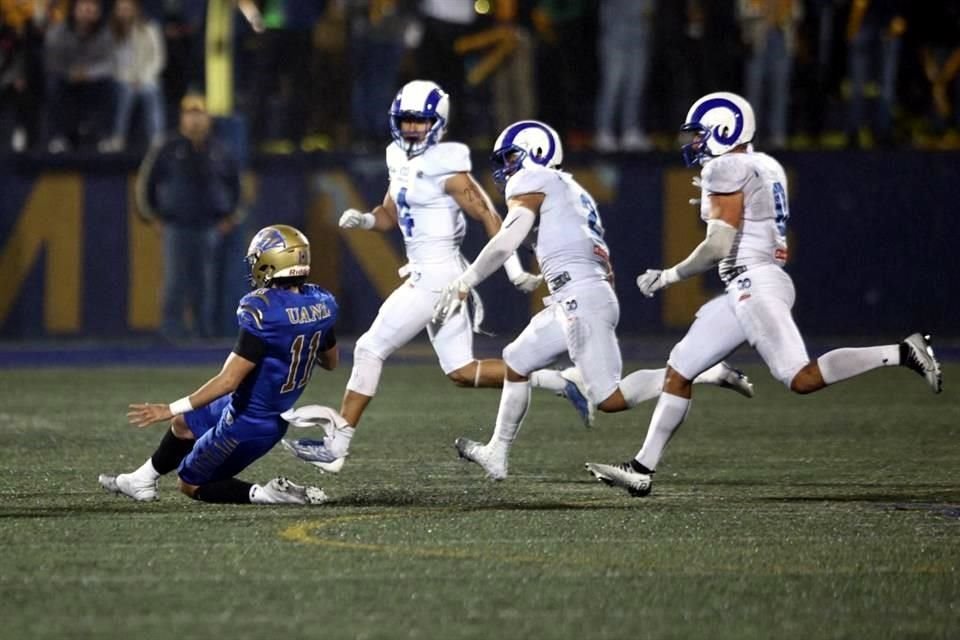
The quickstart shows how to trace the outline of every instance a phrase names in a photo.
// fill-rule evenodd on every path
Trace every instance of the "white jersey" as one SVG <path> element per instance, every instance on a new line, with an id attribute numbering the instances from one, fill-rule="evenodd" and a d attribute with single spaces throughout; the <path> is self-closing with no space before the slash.
<path id="1" fill-rule="evenodd" d="M 701 216 L 705 221 L 709 219 L 710 207 L 708 195 L 712 193 L 723 194 L 744 192 L 744 210 L 743 219 L 730 254 L 719 263 L 720 277 L 726 282 L 747 269 L 760 265 L 769 264 L 784 265 L 787 258 L 786 224 L 789 217 L 786 174 L 778 161 L 765 153 L 750 152 L 746 153 L 730 153 L 711 160 L 701 170 Z"/>
<path id="2" fill-rule="evenodd" d="M 407 258 L 410 263 L 426 264 L 460 260 L 460 246 L 466 230 L 465 218 L 455 200 L 444 192 L 444 183 L 451 174 L 471 171 L 470 151 L 464 144 L 449 142 L 430 146 L 422 153 L 410 159 L 398 145 L 391 143 L 386 150 L 386 162 L 389 174 L 389 193 L 397 207 L 399 225 L 405 244 Z"/>
<path id="3" fill-rule="evenodd" d="M 568 282 L 578 283 L 604 280 L 609 281 L 612 273 L 608 248 L 603 238 L 604 231 L 594 198 L 568 173 L 535 165 L 523 168 L 510 177 L 506 185 L 506 199 L 529 193 L 543 193 L 544 199 L 540 208 L 535 250 L 541 272 L 552 293 Z"/>

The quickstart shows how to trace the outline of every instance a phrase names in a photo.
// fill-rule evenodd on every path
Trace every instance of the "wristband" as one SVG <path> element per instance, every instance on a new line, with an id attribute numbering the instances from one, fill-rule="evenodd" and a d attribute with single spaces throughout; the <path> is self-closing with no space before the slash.
<path id="1" fill-rule="evenodd" d="M 183 414 L 193 410 L 193 406 L 188 395 L 168 405 L 170 412 L 175 416 Z"/>
<path id="2" fill-rule="evenodd" d="M 370 230 L 375 226 L 376 222 L 376 216 L 372 213 L 366 212 L 361 214 L 360 219 L 361 217 L 360 227 L 365 230 Z"/>

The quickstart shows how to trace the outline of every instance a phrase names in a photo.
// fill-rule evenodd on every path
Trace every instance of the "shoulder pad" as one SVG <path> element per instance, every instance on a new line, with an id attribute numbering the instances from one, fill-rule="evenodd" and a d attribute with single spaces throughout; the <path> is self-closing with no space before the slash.
<path id="1" fill-rule="evenodd" d="M 430 147 L 423 153 L 423 170 L 425 174 L 435 176 L 456 173 L 471 172 L 472 166 L 469 148 L 465 144 L 454 142 L 443 142 Z"/>
<path id="2" fill-rule="evenodd" d="M 702 188 L 708 192 L 722 194 L 739 192 L 743 189 L 751 173 L 751 169 L 747 160 L 746 154 L 728 154 L 712 160 L 703 168 L 701 182 Z"/>
<path id="3" fill-rule="evenodd" d="M 399 166 L 407 161 L 406 153 L 395 143 L 391 142 L 385 149 L 385 162 L 388 167 Z"/>
<path id="4" fill-rule="evenodd" d="M 553 170 L 535 166 L 536 167 L 523 168 L 508 179 L 505 191 L 505 198 L 509 198 L 521 195 L 533 193 L 546 193 L 548 181 L 554 176 Z"/>
<path id="5" fill-rule="evenodd" d="M 239 326 L 258 334 L 263 331 L 265 323 L 265 317 L 270 304 L 270 300 L 268 296 L 269 289 L 258 289 L 247 294 L 241 299 L 236 312 Z"/>

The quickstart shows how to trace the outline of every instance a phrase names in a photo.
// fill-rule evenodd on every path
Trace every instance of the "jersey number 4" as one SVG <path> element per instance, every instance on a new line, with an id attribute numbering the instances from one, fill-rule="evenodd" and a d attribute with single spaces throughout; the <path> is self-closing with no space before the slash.
<path id="1" fill-rule="evenodd" d="M 280 389 L 280 393 L 286 393 L 305 386 L 309 382 L 316 359 L 318 350 L 322 336 L 322 331 L 317 331 L 311 337 L 309 343 L 309 349 L 305 363 L 303 373 L 298 383 L 297 378 L 304 345 L 306 341 L 306 334 L 297 335 L 292 343 L 290 351 L 291 357 L 291 363 L 285 383 Z"/>
<path id="2" fill-rule="evenodd" d="M 410 213 L 410 209 L 406 197 L 407 187 L 402 187 L 398 194 L 397 201 L 399 208 L 399 213 L 400 223 L 404 230 L 404 234 L 408 237 L 412 237 L 413 234 L 414 220 Z"/>

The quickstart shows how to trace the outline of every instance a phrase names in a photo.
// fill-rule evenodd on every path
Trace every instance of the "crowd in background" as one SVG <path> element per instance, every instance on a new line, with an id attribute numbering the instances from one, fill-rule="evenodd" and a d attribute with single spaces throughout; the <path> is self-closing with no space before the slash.
<path id="1" fill-rule="evenodd" d="M 693 99 L 712 90 L 731 90 L 746 95 L 758 112 L 759 144 L 766 148 L 883 147 L 960 148 L 960 0 L 909 2 L 902 0 L 236 0 L 234 45 L 236 110 L 247 122 L 253 146 L 261 152 L 278 153 L 327 149 L 364 151 L 382 146 L 388 139 L 386 112 L 397 87 L 417 76 L 437 81 L 452 97 L 451 135 L 468 143 L 488 144 L 505 123 L 534 116 L 554 124 L 571 150 L 636 153 L 673 146 L 675 133 Z M 0 150 L 60 153 L 76 149 L 141 152 L 176 123 L 177 106 L 188 91 L 203 91 L 207 5 L 217 0 L 0 0 Z"/>

